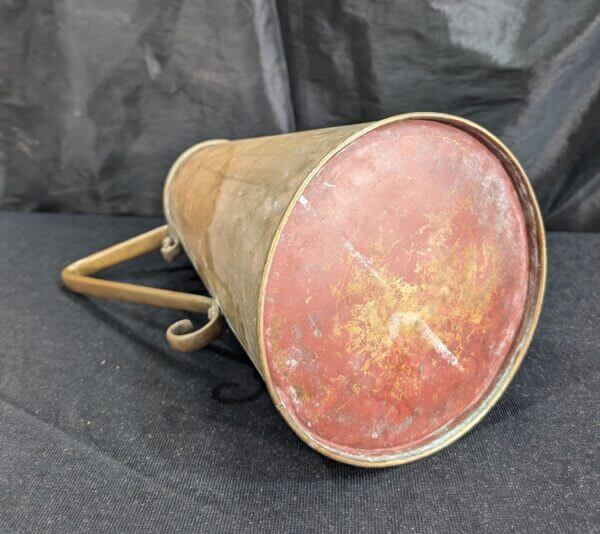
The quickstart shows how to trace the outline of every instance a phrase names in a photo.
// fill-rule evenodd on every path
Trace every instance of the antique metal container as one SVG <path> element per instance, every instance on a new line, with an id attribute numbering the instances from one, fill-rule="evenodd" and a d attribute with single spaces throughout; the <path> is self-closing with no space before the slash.
<path id="1" fill-rule="evenodd" d="M 445 447 L 469 430 L 489 411 L 511 381 L 527 350 L 540 312 L 545 281 L 546 265 L 543 224 L 533 191 L 520 164 L 499 140 L 476 124 L 454 116 L 430 113 L 413 113 L 370 123 L 237 141 L 212 140 L 188 149 L 171 168 L 163 191 L 166 226 L 68 266 L 62 274 L 67 287 L 87 294 L 210 313 L 208 324 L 195 331 L 188 320 L 170 326 L 167 336 L 172 346 L 184 350 L 202 347 L 218 334 L 223 316 L 265 381 L 277 409 L 299 437 L 316 450 L 341 462 L 368 467 L 390 466 L 416 460 Z M 213 298 L 96 280 L 89 274 L 162 245 L 165 257 L 172 257 L 182 246 Z"/>

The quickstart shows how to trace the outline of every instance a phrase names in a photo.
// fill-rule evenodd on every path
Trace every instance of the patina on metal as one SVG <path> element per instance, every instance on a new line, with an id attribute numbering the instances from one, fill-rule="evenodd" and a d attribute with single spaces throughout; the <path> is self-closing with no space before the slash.
<path id="1" fill-rule="evenodd" d="M 273 401 L 291 428 L 310 446 L 335 460 L 365 467 L 380 467 L 406 463 L 431 454 L 462 436 L 486 414 L 510 383 L 529 346 L 540 312 L 547 272 L 543 223 L 532 188 L 517 160 L 497 138 L 476 124 L 454 116 L 417 112 L 370 123 L 237 141 L 214 140 L 196 145 L 184 153 L 171 169 L 164 188 L 165 226 L 77 262 L 63 271 L 64 284 L 78 293 L 209 313 L 209 322 L 195 331 L 188 320 L 168 328 L 168 343 L 179 350 L 193 350 L 207 344 L 219 333 L 222 317 L 227 321 L 265 381 Z M 93 279 L 91 273 L 161 247 L 166 260 L 172 258 L 182 246 L 213 298 Z"/>

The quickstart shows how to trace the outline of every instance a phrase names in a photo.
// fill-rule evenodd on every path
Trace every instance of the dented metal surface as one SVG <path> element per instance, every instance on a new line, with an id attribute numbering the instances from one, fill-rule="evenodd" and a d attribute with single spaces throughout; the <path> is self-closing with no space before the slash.
<path id="1" fill-rule="evenodd" d="M 266 383 L 276 405 L 295 432 L 312 447 L 340 461 L 367 466 L 383 466 L 406 462 L 430 454 L 462 435 L 488 411 L 512 378 L 530 341 L 540 309 L 545 277 L 545 250 L 541 217 L 525 174 L 509 151 L 490 134 L 467 120 L 440 114 L 409 114 L 374 123 L 232 142 L 213 142 L 192 147 L 174 166 L 165 185 L 165 212 L 172 236 L 179 240 Z"/>
<path id="2" fill-rule="evenodd" d="M 464 415 L 488 388 L 501 369 L 522 319 L 528 282 L 528 249 L 525 222 L 510 177 L 494 154 L 472 136 L 448 125 L 416 120 L 389 124 L 366 134 L 330 159 L 310 182 L 287 221 L 276 248 L 267 285 L 264 322 L 267 357 L 275 387 L 285 407 L 313 438 L 353 453 L 389 454 L 391 450 L 404 450 L 433 435 L 440 428 Z M 319 323 L 318 337 L 313 324 Z"/>

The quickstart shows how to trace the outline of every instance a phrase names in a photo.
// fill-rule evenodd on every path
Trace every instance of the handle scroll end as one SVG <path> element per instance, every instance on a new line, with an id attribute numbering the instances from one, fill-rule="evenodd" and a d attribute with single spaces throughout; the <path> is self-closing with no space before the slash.
<path id="1" fill-rule="evenodd" d="M 178 351 L 187 352 L 198 350 L 204 348 L 214 340 L 221 333 L 223 325 L 223 320 L 217 303 L 215 300 L 208 311 L 208 317 L 209 321 L 203 326 L 195 330 L 193 324 L 190 320 L 186 319 L 181 320 L 174 323 L 167 329 L 166 334 L 167 340 L 171 348 Z"/>
<path id="2" fill-rule="evenodd" d="M 170 234 L 164 237 L 162 242 L 160 251 L 162 256 L 164 260 L 170 263 L 182 252 L 182 247 L 180 242 L 178 239 L 174 239 Z"/>

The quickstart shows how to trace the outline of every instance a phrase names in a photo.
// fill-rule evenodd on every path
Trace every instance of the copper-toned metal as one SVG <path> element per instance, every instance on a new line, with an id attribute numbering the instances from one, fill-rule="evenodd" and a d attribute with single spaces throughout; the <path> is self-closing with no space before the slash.
<path id="1" fill-rule="evenodd" d="M 222 320 L 214 300 L 204 296 L 99 279 L 89 276 L 110 267 L 160 249 L 166 252 L 167 258 L 172 259 L 174 246 L 168 235 L 168 229 L 165 225 L 79 260 L 66 267 L 62 273 L 63 283 L 72 291 L 95 297 L 138 303 L 157 307 L 172 308 L 191 312 L 208 313 L 209 320 L 207 324 L 195 331 L 189 320 L 178 321 L 167 329 L 167 340 L 172 348 L 182 351 L 189 351 L 201 349 L 221 333 Z"/>
<path id="2" fill-rule="evenodd" d="M 237 141 L 216 140 L 198 144 L 182 154 L 169 173 L 164 190 L 164 209 L 169 232 L 163 227 L 65 268 L 63 278 L 70 289 L 90 295 L 209 312 L 209 325 L 198 334 L 187 334 L 190 324 L 175 323 L 167 333 L 172 347 L 188 349 L 207 343 L 217 331 L 220 311 L 266 382 L 273 401 L 291 428 L 311 447 L 336 460 L 368 468 L 406 463 L 431 454 L 462 436 L 486 414 L 509 384 L 524 356 L 539 318 L 546 276 L 546 254 L 542 220 L 533 191 L 519 162 L 497 138 L 476 124 L 454 116 L 431 113 L 413 113 L 371 123 Z M 182 246 L 214 299 L 203 297 L 187 306 L 189 296 L 96 280 L 86 275 L 160 246 L 167 236 L 162 252 L 168 258 Z"/>

